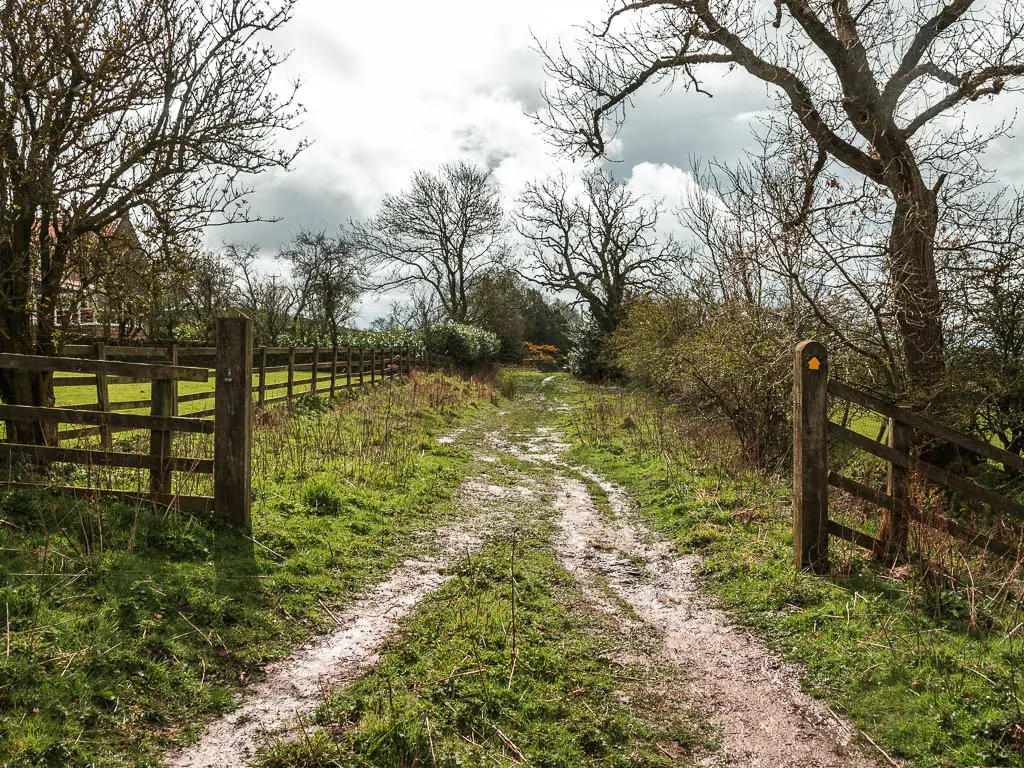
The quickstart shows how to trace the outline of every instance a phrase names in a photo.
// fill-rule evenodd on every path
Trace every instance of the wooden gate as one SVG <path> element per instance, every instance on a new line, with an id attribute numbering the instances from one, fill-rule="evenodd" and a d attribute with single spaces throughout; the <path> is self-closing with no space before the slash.
<path id="1" fill-rule="evenodd" d="M 796 567 L 822 573 L 829 569 L 829 536 L 842 538 L 888 559 L 904 552 L 910 520 L 937 529 L 970 545 L 1000 555 L 1017 557 L 1021 543 L 1001 540 L 936 512 L 922 512 L 908 501 L 908 481 L 912 475 L 955 492 L 962 497 L 987 504 L 993 510 L 1024 521 L 1024 504 L 981 486 L 967 478 L 917 458 L 910 453 L 914 430 L 1024 473 L 1024 457 L 959 432 L 935 420 L 829 376 L 827 349 L 818 341 L 805 341 L 796 347 L 794 362 L 794 554 Z M 876 490 L 828 468 L 828 438 L 837 439 L 884 460 L 887 465 L 886 490 Z M 880 507 L 884 514 L 876 537 L 829 519 L 829 490 L 831 486 Z M 887 443 L 880 443 L 828 419 L 829 396 L 855 404 L 888 419 Z"/>
<path id="2" fill-rule="evenodd" d="M 45 485 L 3 479 L 0 486 L 49 489 L 80 496 L 107 495 L 196 510 L 213 510 L 219 518 L 233 525 L 249 526 L 250 509 L 252 338 L 251 321 L 242 315 L 218 318 L 218 340 L 214 378 L 215 417 L 213 421 L 194 415 L 180 416 L 176 414 L 176 382 L 207 382 L 212 374 L 209 368 L 97 359 L 0 354 L 0 368 L 55 373 L 87 374 L 69 380 L 96 384 L 100 402 L 72 407 L 42 407 L 0 404 L 0 420 L 72 424 L 81 429 L 84 424 L 101 436 L 97 446 L 73 448 L 0 442 L 0 458 L 11 464 L 38 466 L 53 462 L 149 470 L 149 493 L 103 488 Z M 149 408 L 149 414 L 114 412 L 106 394 L 110 381 L 151 381 L 151 399 L 130 404 L 134 409 Z M 213 460 L 173 454 L 173 433 L 214 434 L 214 456 Z M 174 473 L 213 475 L 214 496 L 189 496 L 174 492 Z M 149 453 L 112 451 L 111 434 L 119 430 L 149 430 Z"/>

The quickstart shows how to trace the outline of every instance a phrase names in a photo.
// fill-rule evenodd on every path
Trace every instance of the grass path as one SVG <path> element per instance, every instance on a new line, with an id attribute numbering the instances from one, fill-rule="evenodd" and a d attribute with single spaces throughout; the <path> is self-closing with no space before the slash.
<path id="1" fill-rule="evenodd" d="M 556 422 L 567 406 L 553 381 L 538 382 L 538 388 L 452 437 L 488 469 L 464 486 L 460 501 L 489 531 L 466 553 L 438 535 L 442 555 L 427 579 L 407 589 L 401 614 L 373 624 L 372 643 L 346 642 L 375 613 L 373 593 L 341 619 L 341 629 L 317 647 L 345 646 L 324 665 L 304 652 L 271 673 L 240 713 L 261 712 L 287 684 L 298 676 L 302 696 L 287 694 L 291 729 L 256 760 L 262 765 L 277 768 L 345 766 L 637 765 L 646 766 L 694 765 L 754 768 L 799 765 L 832 768 L 878 765 L 852 738 L 854 729 L 800 690 L 800 672 L 768 650 L 760 641 L 736 629 L 698 594 L 693 575 L 695 556 L 680 556 L 641 522 L 623 493 L 594 473 L 565 464 Z M 227 718 L 215 725 L 197 749 L 167 763 L 172 766 L 239 766 L 241 754 L 230 747 L 238 733 Z M 246 732 L 282 727 L 280 716 L 251 724 L 243 713 Z"/>

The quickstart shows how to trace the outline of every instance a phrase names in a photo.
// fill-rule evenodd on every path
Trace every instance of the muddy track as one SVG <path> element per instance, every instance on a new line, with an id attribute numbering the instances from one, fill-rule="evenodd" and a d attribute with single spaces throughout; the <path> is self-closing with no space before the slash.
<path id="1" fill-rule="evenodd" d="M 702 757 L 701 765 L 751 768 L 873 766 L 877 763 L 851 744 L 854 729 L 833 716 L 827 707 L 800 690 L 798 669 L 777 657 L 755 638 L 732 627 L 722 613 L 708 606 L 697 590 L 694 571 L 700 560 L 695 556 L 674 556 L 671 547 L 621 511 L 613 521 L 597 510 L 583 482 L 564 476 L 555 505 L 561 513 L 556 547 L 562 565 L 585 586 L 600 578 L 642 621 L 656 630 L 661 638 L 660 663 L 683 672 L 674 688 L 661 693 L 677 701 L 684 701 L 705 715 L 721 734 L 721 752 Z M 623 611 L 593 587 L 583 593 L 606 612 Z"/>
<path id="2" fill-rule="evenodd" d="M 854 743 L 854 728 L 800 688 L 801 671 L 767 648 L 759 639 L 731 625 L 724 613 L 711 607 L 699 591 L 695 573 L 701 559 L 695 555 L 677 555 L 670 543 L 652 533 L 632 510 L 628 497 L 617 487 L 593 472 L 566 464 L 562 455 L 568 446 L 552 428 L 541 428 L 525 441 L 513 442 L 494 432 L 486 438 L 488 445 L 527 462 L 566 470 L 595 482 L 607 497 L 615 515 L 612 520 L 598 510 L 585 484 L 571 475 L 559 474 L 554 480 L 559 533 L 555 545 L 561 564 L 576 577 L 585 596 L 601 613 L 615 614 L 624 625 L 640 620 L 661 635 L 660 651 L 655 663 L 684 673 L 675 680 L 665 680 L 659 694 L 677 710 L 682 702 L 697 709 L 721 735 L 721 751 L 701 757 L 700 765 L 742 768 L 781 768 L 787 766 L 814 768 L 868 767 L 880 765 L 875 756 Z M 594 584 L 602 583 L 635 614 L 630 616 Z"/>
<path id="3" fill-rule="evenodd" d="M 476 512 L 467 522 L 429 534 L 436 556 L 407 560 L 387 574 L 382 582 L 346 610 L 334 615 L 339 628 L 297 650 L 287 659 L 266 667 L 262 681 L 248 689 L 237 710 L 210 723 L 195 744 L 165 755 L 162 763 L 169 768 L 235 768 L 249 764 L 261 747 L 291 737 L 328 694 L 355 681 L 377 662 L 380 651 L 404 617 L 410 614 L 428 594 L 440 588 L 450 577 L 445 571 L 459 559 L 479 549 L 496 529 L 501 530 L 510 494 L 522 494 L 524 490 L 470 482 L 463 486 L 461 496 Z"/>
<path id="4" fill-rule="evenodd" d="M 446 568 L 502 530 L 516 508 L 532 507 L 541 517 L 554 513 L 558 524 L 554 547 L 561 564 L 577 579 L 586 601 L 596 610 L 615 617 L 619 625 L 655 635 L 653 657 L 642 660 L 652 669 L 668 670 L 654 690 L 667 719 L 684 710 L 695 710 L 720 733 L 720 750 L 698 757 L 700 765 L 751 768 L 875 766 L 880 764 L 853 742 L 854 730 L 821 703 L 800 690 L 800 670 L 782 660 L 756 638 L 731 626 L 726 616 L 701 597 L 694 574 L 700 558 L 677 555 L 671 545 L 648 530 L 632 509 L 626 494 L 598 475 L 564 463 L 565 445 L 554 430 L 542 427 L 525 438 L 511 439 L 504 433 L 490 433 L 472 445 L 477 459 L 494 463 L 503 454 L 545 469 L 532 477 L 527 470 L 518 488 L 467 482 L 461 497 L 471 512 L 468 522 L 432 533 L 436 557 L 406 561 L 388 574 L 383 582 L 338 617 L 338 629 L 267 669 L 263 681 L 252 687 L 236 711 L 210 724 L 196 745 L 166 756 L 165 765 L 177 768 L 207 768 L 248 765 L 260 747 L 291 736 L 328 693 L 354 681 L 372 667 L 388 638 L 425 597 L 447 581 Z M 600 485 L 614 511 L 612 518 L 598 509 L 581 476 Z M 469 443 L 459 431 L 442 442 Z M 554 502 L 538 509 L 542 495 Z"/>

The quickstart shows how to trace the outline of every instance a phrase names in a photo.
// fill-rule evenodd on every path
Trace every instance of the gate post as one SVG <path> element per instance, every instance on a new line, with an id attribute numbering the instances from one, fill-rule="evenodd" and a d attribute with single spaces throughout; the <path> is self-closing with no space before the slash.
<path id="1" fill-rule="evenodd" d="M 110 413 L 110 400 L 107 374 L 98 374 L 96 376 L 96 383 L 98 410 L 104 413 Z M 101 447 L 108 450 L 112 447 L 112 430 L 108 423 L 100 426 L 101 442 Z M 106 360 L 106 344 L 98 341 L 95 345 L 95 355 L 97 360 Z"/>
<path id="2" fill-rule="evenodd" d="M 252 324 L 250 318 L 239 314 L 217 318 L 217 331 L 215 401 L 214 492 L 214 515 L 222 521 L 235 526 L 249 527 L 251 523 L 251 421 L 252 399 L 251 393 L 252 371 Z"/>
<path id="3" fill-rule="evenodd" d="M 902 555 L 906 547 L 908 528 L 904 510 L 908 500 L 909 471 L 905 468 L 889 462 L 887 468 L 887 493 L 893 500 L 892 508 L 884 508 L 878 534 L 880 546 L 876 555 L 889 563 Z M 890 418 L 888 425 L 888 446 L 905 455 L 909 454 L 911 445 L 911 429 L 900 421 Z"/>
<path id="4" fill-rule="evenodd" d="M 794 402 L 793 419 L 794 441 L 794 555 L 797 568 L 823 574 L 829 568 L 828 545 L 828 496 L 827 439 L 826 435 L 828 364 L 826 348 L 819 342 L 811 340 L 803 342 L 796 347 L 794 362 Z"/>

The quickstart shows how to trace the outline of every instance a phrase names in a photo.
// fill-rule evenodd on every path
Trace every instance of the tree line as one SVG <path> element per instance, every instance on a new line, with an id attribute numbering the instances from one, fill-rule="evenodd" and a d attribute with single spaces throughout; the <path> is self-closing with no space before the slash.
<path id="1" fill-rule="evenodd" d="M 659 206 L 642 200 L 603 168 L 593 168 L 575 182 L 562 174 L 528 185 L 510 216 L 490 170 L 462 161 L 432 171 L 416 171 L 406 190 L 385 197 L 373 217 L 339 226 L 335 231 L 302 231 L 273 254 L 264 257 L 256 246 L 232 243 L 219 253 L 193 250 L 164 261 L 143 251 L 129 270 L 121 259 L 106 260 L 107 273 L 95 265 L 88 271 L 99 284 L 119 289 L 114 296 L 149 337 L 204 342 L 211 341 L 217 315 L 229 308 L 240 308 L 253 318 L 256 342 L 274 345 L 287 339 L 335 344 L 361 296 L 399 289 L 406 298 L 394 304 L 389 314 L 377 320 L 377 327 L 423 328 L 442 323 L 473 324 L 498 334 L 506 359 L 516 360 L 523 341 L 565 349 L 575 328 L 593 323 L 602 336 L 616 329 L 630 300 L 668 285 L 679 259 L 678 244 L 655 237 Z M 136 296 L 128 301 L 132 286 L 122 284 L 125 273 L 131 275 Z"/>
<path id="2" fill-rule="evenodd" d="M 982 165 L 984 151 L 1007 134 L 1008 122 L 963 121 L 972 104 L 1004 101 L 1024 72 L 1024 10 L 1017 4 L 982 5 L 966 0 L 921 3 L 686 0 L 624 2 L 583 30 L 575 45 L 539 48 L 550 80 L 536 121 L 567 156 L 602 158 L 640 91 L 657 83 L 706 95 L 716 74 L 731 69 L 764 84 L 778 99 L 757 133 L 761 146 L 737 164 L 695 161 L 696 190 L 676 215 L 688 236 L 679 241 L 657 235 L 662 206 L 639 197 L 600 164 L 578 176 L 537 179 L 507 206 L 489 170 L 464 162 L 418 171 L 403 190 L 385 197 L 373 217 L 328 231 L 301 233 L 272 256 L 238 243 L 215 255 L 197 250 L 191 234 L 210 222 L 248 219 L 246 177 L 268 169 L 288 167 L 304 143 L 280 150 L 275 139 L 296 127 L 301 110 L 291 92 L 274 95 L 270 77 L 283 60 L 264 41 L 292 15 L 291 0 L 56 0 L 7 2 L 0 9 L 0 351 L 53 354 L 61 340 L 54 309 L 75 259 L 75 243 L 131 213 L 148 243 L 145 263 L 133 270 L 108 259 L 104 289 L 134 296 L 124 323 L 148 314 L 151 335 L 209 339 L 212 317 L 229 305 L 253 315 L 259 339 L 270 344 L 289 335 L 331 344 L 361 295 L 400 288 L 408 295 L 379 325 L 420 327 L 446 321 L 490 327 L 513 349 L 522 339 L 572 346 L 572 364 L 582 374 L 636 376 L 699 412 L 722 414 L 734 427 L 754 461 L 770 464 L 787 450 L 789 350 L 796 340 L 814 336 L 828 343 L 841 375 L 930 411 L 1018 452 L 1024 450 L 1024 268 L 1019 244 L 1024 203 Z M 0 372 L 0 396 L 9 403 L 53 404 L 47 375 Z"/>

